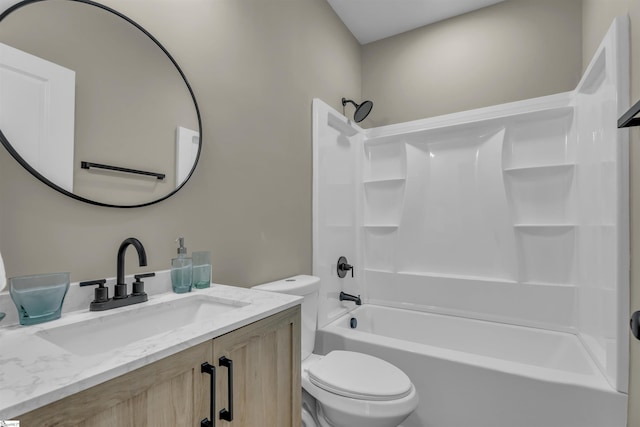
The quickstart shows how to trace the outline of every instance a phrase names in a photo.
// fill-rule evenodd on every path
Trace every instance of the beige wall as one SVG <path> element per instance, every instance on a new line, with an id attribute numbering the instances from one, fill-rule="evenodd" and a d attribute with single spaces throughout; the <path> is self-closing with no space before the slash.
<path id="1" fill-rule="evenodd" d="M 637 73 L 640 69 L 640 54 L 638 50 L 640 43 L 640 3 L 636 0 L 583 0 L 583 68 L 587 66 L 601 39 L 614 17 L 625 13 L 629 13 L 631 34 L 630 44 L 631 64 L 631 104 L 637 102 L 640 97 L 640 77 Z M 640 310 L 640 260 L 637 255 L 640 247 L 640 198 L 639 194 L 640 186 L 640 132 L 638 127 L 630 129 L 630 209 L 631 231 L 631 284 L 630 307 L 631 312 Z M 640 427 L 640 407 L 637 403 L 640 399 L 640 342 L 631 337 L 630 348 L 630 367 L 629 410 L 628 427 Z"/>
<path id="2" fill-rule="evenodd" d="M 582 29 L 582 69 L 586 70 L 595 52 L 607 31 L 614 17 L 627 13 L 631 4 L 631 0 L 582 0 L 583 4 L 582 17 L 583 26 Z"/>
<path id="3" fill-rule="evenodd" d="M 188 251 L 210 249 L 213 253 L 213 277 L 217 282 L 246 286 L 295 274 L 311 272 L 311 99 L 318 96 L 339 109 L 341 96 L 360 97 L 360 47 L 324 0 L 101 0 L 106 4 L 126 14 L 155 35 L 179 62 L 196 94 L 202 115 L 204 146 L 200 163 L 192 179 L 175 196 L 159 204 L 139 209 L 100 208 L 73 200 L 46 187 L 17 164 L 4 149 L 0 150 L 0 251 L 4 259 L 8 276 L 56 271 L 72 271 L 72 281 L 114 276 L 116 272 L 116 252 L 121 241 L 130 236 L 138 237 L 146 247 L 150 266 L 139 270 L 132 250 L 127 256 L 127 272 L 167 269 L 176 253 L 174 239 L 184 234 Z"/>
<path id="4" fill-rule="evenodd" d="M 557 93 L 574 89 L 581 75 L 581 0 L 511 0 L 455 18 L 363 46 L 363 97 L 374 101 L 374 109 L 370 119 L 362 123 L 366 127 L 384 125 Z"/>

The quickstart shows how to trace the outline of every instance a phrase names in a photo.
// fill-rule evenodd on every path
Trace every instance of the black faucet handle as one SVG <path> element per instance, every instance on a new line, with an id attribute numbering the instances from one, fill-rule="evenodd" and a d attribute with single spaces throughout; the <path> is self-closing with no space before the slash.
<path id="1" fill-rule="evenodd" d="M 101 288 L 103 288 L 106 283 L 106 279 L 96 279 L 98 280 L 93 280 L 81 282 L 80 281 L 79 286 L 88 286 L 97 285 Z"/>
<path id="2" fill-rule="evenodd" d="M 153 277 L 155 276 L 155 272 L 150 272 L 152 273 L 146 273 L 134 275 L 134 277 L 137 282 L 142 281 L 139 279 L 141 279 L 149 277 Z"/>
<path id="3" fill-rule="evenodd" d="M 352 277 L 354 277 L 354 269 L 352 265 L 348 264 L 347 259 L 346 257 L 342 256 L 338 258 L 337 269 L 337 273 L 339 278 L 344 278 L 349 270 L 351 270 Z"/>
<path id="4" fill-rule="evenodd" d="M 155 275 L 154 271 L 150 273 L 146 273 L 134 275 L 135 281 L 133 282 L 132 289 L 132 296 L 137 296 L 146 295 L 146 292 L 144 290 L 144 284 L 142 280 L 141 279 L 155 276 Z"/>
<path id="5" fill-rule="evenodd" d="M 108 292 L 108 288 L 104 286 L 106 283 L 106 279 L 100 279 L 96 280 L 86 281 L 79 283 L 79 286 L 92 286 L 99 285 L 95 290 L 94 295 L 94 302 L 105 302 L 109 300 Z"/>

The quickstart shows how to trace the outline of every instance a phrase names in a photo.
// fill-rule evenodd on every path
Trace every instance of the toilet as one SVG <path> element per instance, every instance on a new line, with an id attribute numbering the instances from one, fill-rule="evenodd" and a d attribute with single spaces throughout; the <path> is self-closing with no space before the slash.
<path id="1" fill-rule="evenodd" d="M 381 359 L 362 353 L 347 351 L 333 351 L 325 355 L 313 354 L 317 324 L 318 298 L 320 283 L 319 277 L 303 275 L 256 286 L 252 289 L 303 296 L 301 330 L 302 368 L 301 379 L 303 391 L 302 402 L 302 427 L 396 427 L 414 411 L 418 404 L 418 397 L 414 386 L 406 374 L 395 366 Z"/>

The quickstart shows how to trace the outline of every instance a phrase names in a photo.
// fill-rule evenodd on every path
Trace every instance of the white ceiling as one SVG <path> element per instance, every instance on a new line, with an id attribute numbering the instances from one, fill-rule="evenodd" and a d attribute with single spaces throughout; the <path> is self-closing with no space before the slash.
<path id="1" fill-rule="evenodd" d="M 442 20 L 498 3 L 505 0 L 327 0 L 334 10 L 360 43 L 365 44 L 398 34 Z"/>

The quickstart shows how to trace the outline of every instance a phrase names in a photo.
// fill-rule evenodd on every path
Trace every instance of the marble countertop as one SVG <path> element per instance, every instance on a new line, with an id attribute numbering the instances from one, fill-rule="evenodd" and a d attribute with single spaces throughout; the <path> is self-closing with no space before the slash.
<path id="1" fill-rule="evenodd" d="M 266 292 L 231 286 L 212 284 L 210 288 L 179 295 L 172 292 L 149 296 L 149 302 L 100 312 L 90 312 L 87 308 L 63 314 L 60 319 L 34 326 L 12 325 L 0 328 L 0 419 L 11 419 L 30 411 L 141 367 L 301 303 L 302 297 Z M 241 306 L 217 315 L 206 316 L 206 320 L 162 332 L 129 344 L 83 355 L 66 350 L 42 338 L 53 329 L 62 326 L 94 319 L 116 313 L 134 318 L 136 309 L 194 297 L 194 295 L 238 302 Z M 95 330 L 91 334 L 100 334 L 100 330 Z"/>

